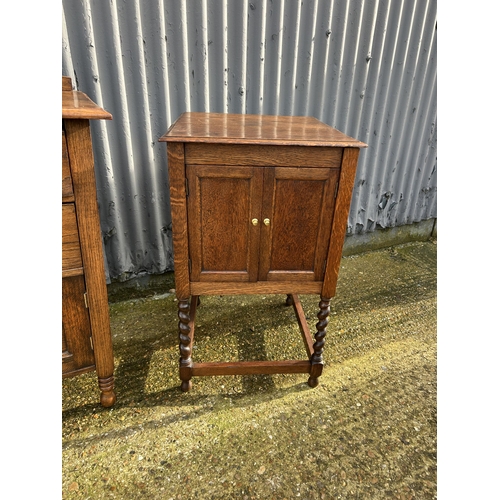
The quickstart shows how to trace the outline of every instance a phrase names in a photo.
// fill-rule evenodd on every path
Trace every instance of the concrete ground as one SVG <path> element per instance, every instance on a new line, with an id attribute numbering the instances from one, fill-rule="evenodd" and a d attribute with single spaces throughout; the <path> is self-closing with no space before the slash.
<path id="1" fill-rule="evenodd" d="M 117 401 L 111 410 L 100 407 L 95 372 L 62 381 L 62 498 L 67 499 L 273 499 L 432 499 L 437 498 L 436 449 L 436 274 L 436 243 L 431 241 L 411 243 L 342 258 L 337 294 L 332 303 L 324 356 L 326 366 L 318 387 L 312 390 L 307 384 L 307 375 L 273 375 L 194 378 L 192 392 L 183 393 L 179 390 L 176 299 L 167 289 L 152 297 L 109 303 L 114 346 Z M 236 359 L 305 359 L 305 351 L 292 308 L 284 306 L 285 296 L 261 296 L 203 297 L 196 317 L 195 361 L 218 361 Z M 315 296 L 301 296 L 306 316 L 313 331 L 320 298 Z"/>

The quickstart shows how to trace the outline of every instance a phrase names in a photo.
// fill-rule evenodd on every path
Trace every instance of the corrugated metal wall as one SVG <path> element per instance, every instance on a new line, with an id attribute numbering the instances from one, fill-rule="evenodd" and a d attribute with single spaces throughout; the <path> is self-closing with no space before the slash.
<path id="1" fill-rule="evenodd" d="M 72 76 L 75 87 L 84 92 L 113 115 L 113 121 L 92 122 L 101 222 L 106 253 L 108 279 L 123 279 L 142 272 L 157 273 L 173 269 L 166 145 L 156 141 L 182 112 L 191 111 L 297 115 L 310 115 L 370 145 L 362 150 L 348 224 L 348 234 L 365 233 L 380 227 L 393 227 L 436 217 L 436 114 L 436 0 L 253 0 L 249 1 L 215 0 L 62 0 L 62 74 Z"/>

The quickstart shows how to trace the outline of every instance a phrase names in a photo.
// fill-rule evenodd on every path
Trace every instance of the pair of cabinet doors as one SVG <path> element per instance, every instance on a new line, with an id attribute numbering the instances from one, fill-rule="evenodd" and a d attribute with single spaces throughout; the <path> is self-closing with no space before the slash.
<path id="1" fill-rule="evenodd" d="M 273 167 L 188 164 L 186 169 L 188 200 L 188 228 L 191 281 L 220 282 L 291 281 L 319 281 L 323 279 L 333 219 L 340 169 L 320 167 Z"/>

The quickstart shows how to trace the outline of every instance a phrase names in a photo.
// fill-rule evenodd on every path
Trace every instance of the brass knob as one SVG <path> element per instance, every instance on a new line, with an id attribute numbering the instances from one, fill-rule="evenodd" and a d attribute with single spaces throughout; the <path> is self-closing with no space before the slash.
<path id="1" fill-rule="evenodd" d="M 254 226 L 256 226 L 258 224 L 258 220 L 257 218 L 253 218 L 252 221 L 251 221 Z"/>
<path id="2" fill-rule="evenodd" d="M 270 220 L 269 218 L 265 218 L 263 221 L 266 226 L 269 226 L 270 224 Z"/>

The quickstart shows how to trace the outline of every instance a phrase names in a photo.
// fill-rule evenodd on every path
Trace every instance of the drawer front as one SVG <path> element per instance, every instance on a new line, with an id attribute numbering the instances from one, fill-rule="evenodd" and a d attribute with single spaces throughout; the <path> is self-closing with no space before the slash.
<path id="1" fill-rule="evenodd" d="M 78 229 L 74 204 L 62 204 L 62 270 L 65 271 L 73 270 L 77 271 L 81 270 L 83 273 Z"/>
<path id="2" fill-rule="evenodd" d="M 74 201 L 74 197 L 70 166 L 69 163 L 69 158 L 68 154 L 67 149 L 66 139 L 64 129 L 62 132 L 62 201 L 65 202 Z"/>

